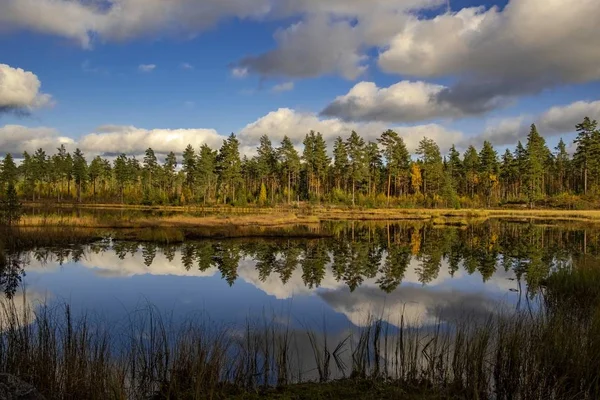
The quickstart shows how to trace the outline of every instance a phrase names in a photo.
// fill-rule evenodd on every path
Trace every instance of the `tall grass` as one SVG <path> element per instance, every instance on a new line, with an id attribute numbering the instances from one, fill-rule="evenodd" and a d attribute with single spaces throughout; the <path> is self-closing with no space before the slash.
<path id="1" fill-rule="evenodd" d="M 69 305 L 29 307 L 16 301 L 4 301 L 0 310 L 0 371 L 16 375 L 36 386 L 49 399 L 159 399 L 187 399 L 226 398 L 241 393 L 259 393 L 269 387 L 284 387 L 308 381 L 324 383 L 339 379 L 365 380 L 408 391 L 425 389 L 446 398 L 488 399 L 600 399 L 600 315 L 592 312 L 585 321 L 571 318 L 564 308 L 541 308 L 537 311 L 493 316 L 486 320 L 443 322 L 417 328 L 403 317 L 393 326 L 380 319 L 371 319 L 361 328 L 354 328 L 340 335 L 314 329 L 296 330 L 274 317 L 247 322 L 244 326 L 220 325 L 201 317 L 179 321 L 149 306 L 133 313 L 121 324 L 109 324 L 89 315 L 74 316 Z"/>

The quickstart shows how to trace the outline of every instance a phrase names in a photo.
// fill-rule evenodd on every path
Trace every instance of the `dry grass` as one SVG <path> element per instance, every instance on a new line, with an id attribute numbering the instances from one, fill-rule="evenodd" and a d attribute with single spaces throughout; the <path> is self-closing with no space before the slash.
<path id="1" fill-rule="evenodd" d="M 368 320 L 364 327 L 351 329 L 339 337 L 328 337 L 327 330 L 294 330 L 275 317 L 240 326 L 217 326 L 212 322 L 194 318 L 177 324 L 151 307 L 133 312 L 122 325 L 107 324 L 85 316 L 74 317 L 69 306 L 50 307 L 43 305 L 34 310 L 5 302 L 0 309 L 0 371 L 17 375 L 35 385 L 49 399 L 182 399 L 257 398 L 259 394 L 269 393 L 271 398 L 399 398 L 402 393 L 414 394 L 423 392 L 443 398 L 478 399 L 597 399 L 600 394 L 600 375 L 597 366 L 600 361 L 600 315 L 592 313 L 585 318 L 573 320 L 556 301 L 550 315 L 542 310 L 461 322 L 439 323 L 427 328 L 417 328 L 401 317 L 396 329 L 392 329 L 381 320 Z M 277 397 L 277 393 L 294 394 L 297 390 L 313 393 L 312 397 Z M 336 386 L 345 396 L 331 397 L 326 394 Z M 588 285 L 586 279 L 575 279 L 576 290 Z M 345 377 L 344 390 L 331 381 Z M 325 385 L 318 389 L 305 383 L 317 381 Z"/>
<path id="2" fill-rule="evenodd" d="M 235 226 L 243 227 L 248 226 L 274 227 L 290 225 L 314 224 L 320 222 L 316 216 L 300 216 L 290 213 L 269 213 L 271 214 L 249 215 L 197 216 L 183 214 L 167 216 L 137 217 L 108 215 L 99 217 L 93 216 L 67 216 L 52 214 L 43 216 L 31 215 L 24 215 L 19 223 L 19 227 L 40 227 L 63 226 L 94 228 L 175 228 Z"/>

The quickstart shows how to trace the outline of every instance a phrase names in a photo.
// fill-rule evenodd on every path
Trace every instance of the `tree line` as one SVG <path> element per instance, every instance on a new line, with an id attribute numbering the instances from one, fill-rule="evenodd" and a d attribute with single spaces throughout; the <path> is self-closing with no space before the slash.
<path id="1" fill-rule="evenodd" d="M 261 136 L 255 157 L 240 155 L 240 143 L 234 133 L 225 139 L 220 149 L 213 149 L 204 143 L 198 150 L 188 144 L 180 160 L 172 151 L 161 162 L 151 147 L 147 149 L 142 159 L 121 153 L 112 162 L 100 156 L 88 161 L 79 148 L 70 154 L 63 145 L 51 156 L 41 149 L 32 154 L 24 152 L 18 167 L 11 153 L 6 155 L 0 167 L 0 181 L 3 197 L 16 197 L 32 201 L 116 203 L 154 205 L 228 204 L 242 206 L 252 204 L 263 206 L 301 202 L 355 205 L 371 207 L 397 206 L 455 207 L 492 206 L 509 203 L 533 206 L 551 203 L 597 200 L 600 193 L 600 133 L 597 122 L 586 117 L 576 128 L 575 153 L 570 155 L 562 138 L 553 150 L 548 147 L 544 138 L 533 124 L 524 144 L 519 141 L 513 150 L 508 149 L 500 156 L 490 141 L 485 141 L 480 149 L 470 146 L 461 154 L 454 145 L 444 154 L 432 139 L 422 138 L 414 155 L 409 152 L 402 137 L 393 130 L 387 130 L 375 141 L 366 141 L 354 130 L 347 138 L 336 137 L 330 157 L 324 137 L 313 130 L 305 136 L 301 153 L 286 135 L 278 146 L 274 146 L 268 136 Z"/>

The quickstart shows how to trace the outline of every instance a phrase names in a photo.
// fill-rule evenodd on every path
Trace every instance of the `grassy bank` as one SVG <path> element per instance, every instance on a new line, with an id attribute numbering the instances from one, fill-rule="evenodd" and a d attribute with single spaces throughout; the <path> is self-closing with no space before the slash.
<path id="1" fill-rule="evenodd" d="M 176 320 L 149 307 L 134 311 L 118 323 L 104 321 L 88 315 L 74 316 L 69 305 L 30 307 L 27 301 L 4 303 L 0 314 L 0 371 L 16 375 L 34 385 L 49 399 L 259 399 L 343 399 L 350 398 L 373 399 L 596 399 L 600 397 L 600 306 L 599 269 L 565 271 L 545 283 L 546 302 L 536 309 L 506 314 L 492 313 L 474 318 L 453 318 L 423 325 L 404 317 L 401 310 L 390 310 L 385 319 L 368 319 L 364 324 L 333 334 L 323 326 L 308 325 L 300 329 L 291 327 L 282 316 L 265 317 L 242 325 L 222 325 L 196 315 L 183 320 Z M 573 301 L 580 292 L 586 293 L 584 301 Z"/>

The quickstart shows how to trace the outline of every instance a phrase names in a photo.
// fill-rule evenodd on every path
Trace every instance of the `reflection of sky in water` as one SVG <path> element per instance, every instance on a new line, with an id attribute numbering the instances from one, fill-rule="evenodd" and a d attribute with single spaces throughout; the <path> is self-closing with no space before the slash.
<path id="1" fill-rule="evenodd" d="M 419 320 L 423 323 L 433 323 L 436 319 L 449 320 L 466 313 L 476 316 L 485 316 L 516 304 L 521 294 L 509 291 L 518 287 L 513 274 L 499 267 L 491 279 L 484 283 L 479 272 L 469 275 L 463 268 L 450 277 L 448 264 L 443 260 L 438 276 L 424 287 L 420 282 L 416 270 L 420 261 L 413 259 L 406 271 L 401 285 L 389 295 L 379 289 L 376 278 L 366 280 L 352 293 L 345 283 L 336 280 L 329 266 L 319 288 L 311 289 L 304 285 L 301 267 L 296 268 L 285 286 L 276 272 L 261 281 L 253 259 L 242 258 L 238 270 L 239 277 L 231 288 L 215 267 L 202 272 L 193 268 L 188 271 L 182 266 L 181 252 L 177 251 L 172 262 L 159 252 L 150 267 L 145 265 L 141 250 L 121 260 L 113 250 L 100 253 L 88 253 L 79 263 L 68 263 L 61 266 L 51 261 L 44 265 L 32 259 L 24 279 L 28 293 L 35 294 L 35 299 L 46 297 L 49 302 L 64 300 L 73 306 L 75 312 L 87 311 L 111 319 L 124 317 L 127 313 L 150 303 L 162 311 L 172 313 L 176 317 L 185 317 L 192 313 L 205 312 L 215 321 L 242 323 L 248 318 L 277 315 L 284 318 L 290 317 L 294 326 L 301 327 L 306 323 L 322 326 L 324 319 L 331 330 L 338 331 L 352 324 L 361 326 L 369 314 L 380 316 L 395 325 L 403 312 L 409 321 Z"/>

